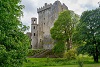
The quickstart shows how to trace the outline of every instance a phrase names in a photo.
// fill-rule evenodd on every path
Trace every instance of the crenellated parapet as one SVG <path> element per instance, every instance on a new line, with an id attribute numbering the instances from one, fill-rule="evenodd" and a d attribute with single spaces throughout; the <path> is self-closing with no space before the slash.
<path id="1" fill-rule="evenodd" d="M 37 11 L 38 13 L 45 10 L 49 8 L 51 8 L 52 4 L 49 4 L 45 3 L 45 5 L 43 7 L 39 8 L 37 8 Z"/>

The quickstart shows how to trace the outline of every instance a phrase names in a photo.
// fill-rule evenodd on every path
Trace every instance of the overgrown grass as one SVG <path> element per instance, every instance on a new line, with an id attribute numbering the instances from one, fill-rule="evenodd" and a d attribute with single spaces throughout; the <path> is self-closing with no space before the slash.
<path id="1" fill-rule="evenodd" d="M 72 60 L 68 60 L 64 58 L 26 58 L 28 59 L 27 62 L 24 63 L 23 67 L 78 67 L 78 63 L 76 59 Z M 92 57 L 85 57 L 83 63 L 85 64 L 82 66 L 87 67 L 100 67 L 100 63 L 97 64 L 93 62 Z"/>

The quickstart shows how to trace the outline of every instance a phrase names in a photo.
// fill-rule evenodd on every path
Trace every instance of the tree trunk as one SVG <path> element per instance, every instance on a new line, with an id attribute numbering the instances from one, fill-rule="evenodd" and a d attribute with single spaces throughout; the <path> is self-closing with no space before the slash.
<path id="1" fill-rule="evenodd" d="M 93 54 L 94 62 L 98 63 L 98 56 L 94 55 Z"/>
<path id="2" fill-rule="evenodd" d="M 67 51 L 70 50 L 70 44 L 68 40 L 67 43 Z"/>
<path id="3" fill-rule="evenodd" d="M 71 37 L 69 41 L 70 43 L 70 50 L 72 47 L 72 39 Z"/>
<path id="4" fill-rule="evenodd" d="M 93 56 L 94 60 L 94 62 L 98 63 L 98 50 L 96 45 L 96 51 Z"/>
<path id="5" fill-rule="evenodd" d="M 69 40 L 67 42 L 67 50 L 70 50 L 72 47 L 72 39 L 70 37 Z"/>

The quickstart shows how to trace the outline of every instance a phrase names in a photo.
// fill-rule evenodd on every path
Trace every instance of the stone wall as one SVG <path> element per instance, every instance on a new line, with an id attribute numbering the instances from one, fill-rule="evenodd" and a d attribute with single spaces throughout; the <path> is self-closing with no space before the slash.
<path id="1" fill-rule="evenodd" d="M 31 35 L 32 33 L 31 40 L 31 44 L 33 49 L 37 49 L 38 47 L 38 29 L 37 18 L 31 18 Z"/>
<path id="2" fill-rule="evenodd" d="M 35 47 L 35 46 L 37 41 L 38 48 L 38 49 L 42 49 L 40 48 L 45 49 L 52 49 L 53 45 L 52 39 L 50 34 L 50 30 L 53 26 L 55 21 L 58 17 L 59 13 L 65 10 L 68 10 L 68 8 L 65 4 L 61 4 L 61 2 L 59 1 L 55 1 L 55 3 L 51 4 L 44 3 L 46 4 L 42 7 L 37 9 L 38 17 L 38 26 L 36 27 L 38 27 L 37 31 L 38 29 L 37 38 L 36 36 L 34 40 L 34 37 L 32 37 L 34 41 L 36 38 L 37 40 L 36 42 L 32 41 L 32 44 L 35 44 L 33 47 Z M 33 32 L 31 33 L 35 33 L 33 31 L 33 27 L 31 31 Z M 35 29 L 34 31 L 36 31 Z"/>

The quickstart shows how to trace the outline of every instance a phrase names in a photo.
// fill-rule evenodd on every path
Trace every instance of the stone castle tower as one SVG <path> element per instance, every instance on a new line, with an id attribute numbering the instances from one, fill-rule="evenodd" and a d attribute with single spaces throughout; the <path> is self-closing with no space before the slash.
<path id="1" fill-rule="evenodd" d="M 52 49 L 53 45 L 53 43 L 51 42 L 53 42 L 50 34 L 50 30 L 53 26 L 54 25 L 54 21 L 58 18 L 59 13 L 65 10 L 68 10 L 68 7 L 63 3 L 62 5 L 60 1 L 56 1 L 52 4 L 50 4 L 44 3 L 46 4 L 42 7 L 37 9 L 38 17 L 38 24 L 37 22 L 37 18 L 31 18 L 31 45 L 33 49 Z"/>

